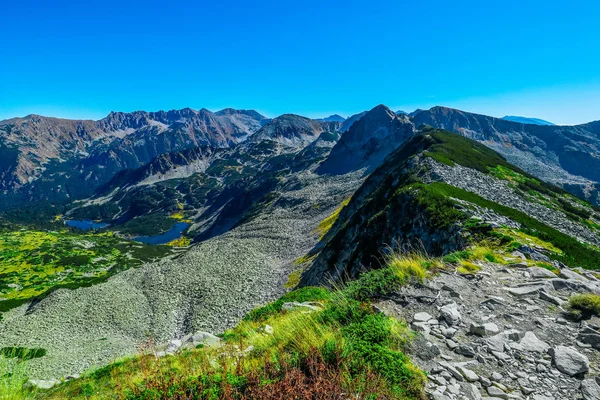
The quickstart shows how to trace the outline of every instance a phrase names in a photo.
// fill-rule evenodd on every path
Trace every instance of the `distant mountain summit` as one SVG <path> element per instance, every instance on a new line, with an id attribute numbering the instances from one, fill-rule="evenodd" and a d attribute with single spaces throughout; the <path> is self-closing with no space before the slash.
<path id="1" fill-rule="evenodd" d="M 517 116 L 505 116 L 501 119 L 516 122 L 517 122 L 525 124 L 542 125 L 547 125 L 552 126 L 556 124 L 551 123 L 551 122 L 536 118 L 532 118 Z"/>
<path id="2" fill-rule="evenodd" d="M 391 151 L 402 144 L 407 139 L 414 134 L 414 126 L 406 116 L 396 114 L 384 105 L 378 105 L 358 119 L 342 136 L 333 148 L 329 157 L 322 165 L 319 170 L 325 173 L 341 174 L 360 168 L 365 168 L 370 171 L 378 166 Z"/>
<path id="3" fill-rule="evenodd" d="M 337 114 L 333 114 L 325 118 L 318 119 L 318 121 L 323 122 L 343 122 L 347 119 Z"/>

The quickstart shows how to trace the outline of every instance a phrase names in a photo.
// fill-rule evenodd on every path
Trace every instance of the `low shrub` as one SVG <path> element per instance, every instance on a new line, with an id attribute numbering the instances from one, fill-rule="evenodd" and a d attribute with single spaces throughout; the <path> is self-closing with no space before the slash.
<path id="1" fill-rule="evenodd" d="M 600 295 L 587 293 L 585 294 L 578 294 L 574 295 L 569 298 L 569 310 L 572 315 L 573 316 L 579 319 L 588 319 L 594 316 L 600 316 Z"/>

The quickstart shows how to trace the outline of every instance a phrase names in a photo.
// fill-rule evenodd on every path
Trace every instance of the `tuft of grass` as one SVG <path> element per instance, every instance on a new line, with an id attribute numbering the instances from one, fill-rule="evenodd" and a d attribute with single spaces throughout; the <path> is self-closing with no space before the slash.
<path id="1" fill-rule="evenodd" d="M 482 243 L 475 246 L 471 251 L 471 260 L 483 260 L 494 263 L 503 264 L 507 263 L 502 255 L 499 255 L 498 248 L 488 243 Z"/>
<path id="2" fill-rule="evenodd" d="M 395 252 L 387 258 L 387 265 L 400 280 L 403 284 L 411 280 L 421 281 L 425 279 L 427 275 L 427 266 L 431 264 L 431 259 L 419 254 L 411 253 L 413 254 L 404 254 Z"/>
<path id="3" fill-rule="evenodd" d="M 350 201 L 351 196 L 343 201 L 340 205 L 330 216 L 326 218 L 320 223 L 315 231 L 319 234 L 319 239 L 322 240 L 332 227 L 337 220 L 341 211 Z"/>
<path id="4" fill-rule="evenodd" d="M 268 319 L 268 318 L 281 312 L 283 304 L 287 302 L 306 302 L 308 301 L 319 302 L 327 300 L 331 298 L 331 292 L 324 288 L 316 287 L 304 287 L 297 290 L 295 290 L 284 295 L 277 300 L 264 306 L 255 309 L 251 311 L 244 317 L 244 321 L 262 322 Z"/>
<path id="5" fill-rule="evenodd" d="M 476 272 L 480 270 L 482 268 L 481 267 L 469 261 L 463 260 L 462 259 L 459 263 L 459 267 L 457 268 L 457 272 L 461 274 L 471 274 Z"/>
<path id="6" fill-rule="evenodd" d="M 433 264 L 432 260 L 424 256 L 415 253 L 405 254 L 397 252 L 392 252 L 386 259 L 386 265 L 383 269 L 374 270 L 361 274 L 357 280 L 349 282 L 344 291 L 349 297 L 360 301 L 385 296 L 396 291 L 403 285 L 411 281 L 422 281 L 427 275 L 427 268 Z"/>
<path id="7" fill-rule="evenodd" d="M 11 352 L 5 347 L 0 355 L 0 399 L 7 400 L 23 400 L 34 399 L 37 391 L 33 388 L 25 388 L 29 378 L 27 364 L 22 359 L 23 353 L 17 350 Z"/>
<path id="8" fill-rule="evenodd" d="M 20 361 L 30 360 L 31 359 L 44 357 L 48 351 L 42 348 L 35 348 L 31 349 L 23 347 L 5 347 L 0 349 L 0 356 L 7 358 L 14 358 Z"/>
<path id="9" fill-rule="evenodd" d="M 600 295 L 588 293 L 584 294 L 577 294 L 573 295 L 569 298 L 569 302 L 568 306 L 571 314 L 578 319 L 588 319 L 594 316 L 600 316 Z"/>

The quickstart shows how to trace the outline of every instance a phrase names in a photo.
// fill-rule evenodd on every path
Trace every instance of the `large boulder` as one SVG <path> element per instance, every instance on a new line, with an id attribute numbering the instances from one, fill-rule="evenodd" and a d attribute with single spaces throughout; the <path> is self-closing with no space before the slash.
<path id="1" fill-rule="evenodd" d="M 589 369 L 590 363 L 588 358 L 573 348 L 564 346 L 558 346 L 549 350 L 551 355 L 552 355 L 553 361 L 557 369 L 563 373 L 570 376 L 585 374 Z"/>
<path id="2" fill-rule="evenodd" d="M 191 341 L 195 347 L 196 345 L 202 344 L 206 346 L 214 346 L 220 343 L 220 338 L 207 332 L 197 332 L 191 337 Z"/>

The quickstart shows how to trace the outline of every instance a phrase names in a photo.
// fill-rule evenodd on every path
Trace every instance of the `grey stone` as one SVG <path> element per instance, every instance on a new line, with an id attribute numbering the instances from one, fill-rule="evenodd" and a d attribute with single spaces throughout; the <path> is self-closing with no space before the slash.
<path id="1" fill-rule="evenodd" d="M 528 271 L 532 278 L 555 278 L 558 276 L 552 272 L 544 268 L 534 266 L 531 267 L 526 270 Z"/>
<path id="2" fill-rule="evenodd" d="M 487 378 L 483 376 L 480 376 L 480 382 L 482 386 L 487 387 L 491 386 L 492 384 L 492 382 Z"/>
<path id="3" fill-rule="evenodd" d="M 482 397 L 478 387 L 475 385 L 471 383 L 462 383 L 460 384 L 461 392 L 462 396 L 466 397 L 466 399 L 471 400 L 480 400 Z"/>
<path id="4" fill-rule="evenodd" d="M 323 308 L 314 303 L 308 302 L 303 303 L 295 302 L 287 302 L 282 305 L 282 310 L 284 310 L 288 311 L 301 308 L 306 310 L 309 311 L 318 311 L 322 309 Z"/>
<path id="5" fill-rule="evenodd" d="M 460 381 L 464 381 L 463 375 L 453 366 L 451 364 L 442 361 L 438 363 L 447 370 L 456 380 Z"/>
<path id="6" fill-rule="evenodd" d="M 508 287 L 502 288 L 517 297 L 534 296 L 538 296 L 539 291 L 544 287 L 540 285 L 536 285 L 534 286 L 512 287 Z"/>
<path id="7" fill-rule="evenodd" d="M 578 273 L 571 270 L 567 268 L 562 268 L 559 274 L 559 277 L 566 279 L 573 279 L 583 281 L 588 281 L 588 279 Z"/>
<path id="8" fill-rule="evenodd" d="M 458 310 L 458 305 L 454 302 L 444 305 L 440 310 L 440 314 L 443 319 L 451 326 L 460 324 L 462 318 L 460 313 Z"/>
<path id="9" fill-rule="evenodd" d="M 580 387 L 582 395 L 584 400 L 600 400 L 600 387 L 597 382 L 593 379 L 586 379 L 581 382 L 581 387 Z"/>
<path id="10" fill-rule="evenodd" d="M 491 379 L 494 381 L 499 381 L 503 379 L 503 375 L 498 372 L 493 372 L 491 376 Z"/>
<path id="11" fill-rule="evenodd" d="M 477 354 L 476 353 L 472 346 L 471 346 L 464 344 L 459 344 L 455 351 L 458 355 L 459 354 L 469 357 L 473 357 Z"/>
<path id="12" fill-rule="evenodd" d="M 47 390 L 52 388 L 60 384 L 61 382 L 55 379 L 47 380 L 41 380 L 31 379 L 30 381 L 29 379 L 29 384 L 35 387 L 40 389 Z"/>
<path id="13" fill-rule="evenodd" d="M 487 336 L 494 335 L 500 332 L 498 326 L 494 323 L 489 322 L 491 323 L 477 324 L 471 324 L 470 327 L 470 332 L 478 336 L 484 337 Z"/>
<path id="14" fill-rule="evenodd" d="M 461 373 L 468 382 L 475 382 L 479 380 L 479 376 L 474 372 L 473 371 L 462 366 L 456 366 L 457 370 Z"/>
<path id="15" fill-rule="evenodd" d="M 206 332 L 196 332 L 192 337 L 191 339 L 194 345 L 203 344 L 207 346 L 215 346 L 219 344 L 221 340 L 220 338 L 210 333 Z"/>
<path id="16" fill-rule="evenodd" d="M 515 343 L 511 345 L 512 348 L 523 351 L 528 351 L 542 353 L 546 353 L 550 347 L 547 343 L 537 338 L 533 332 L 527 331 L 524 336 L 519 343 Z"/>
<path id="17" fill-rule="evenodd" d="M 503 399 L 508 399 L 508 395 L 503 391 L 499 388 L 495 386 L 491 386 L 487 388 L 487 390 L 488 394 L 492 397 L 495 397 Z"/>
<path id="18" fill-rule="evenodd" d="M 182 345 L 182 341 L 177 339 L 172 339 L 174 340 L 169 341 L 166 349 L 166 353 L 171 354 L 173 354 L 177 352 Z"/>
<path id="19" fill-rule="evenodd" d="M 418 312 L 420 313 L 416 313 L 413 317 L 413 322 L 426 322 L 433 318 L 431 315 L 425 312 Z"/>
<path id="20" fill-rule="evenodd" d="M 553 296 L 549 294 L 544 291 L 540 291 L 539 293 L 540 299 L 544 300 L 556 305 L 562 306 L 562 305 L 567 302 L 555 296 Z"/>
<path id="21" fill-rule="evenodd" d="M 572 376 L 586 373 L 589 369 L 590 363 L 588 358 L 573 348 L 562 346 L 558 346 L 555 348 L 550 348 L 550 354 L 552 355 L 554 364 L 558 370 L 567 375 Z"/>

